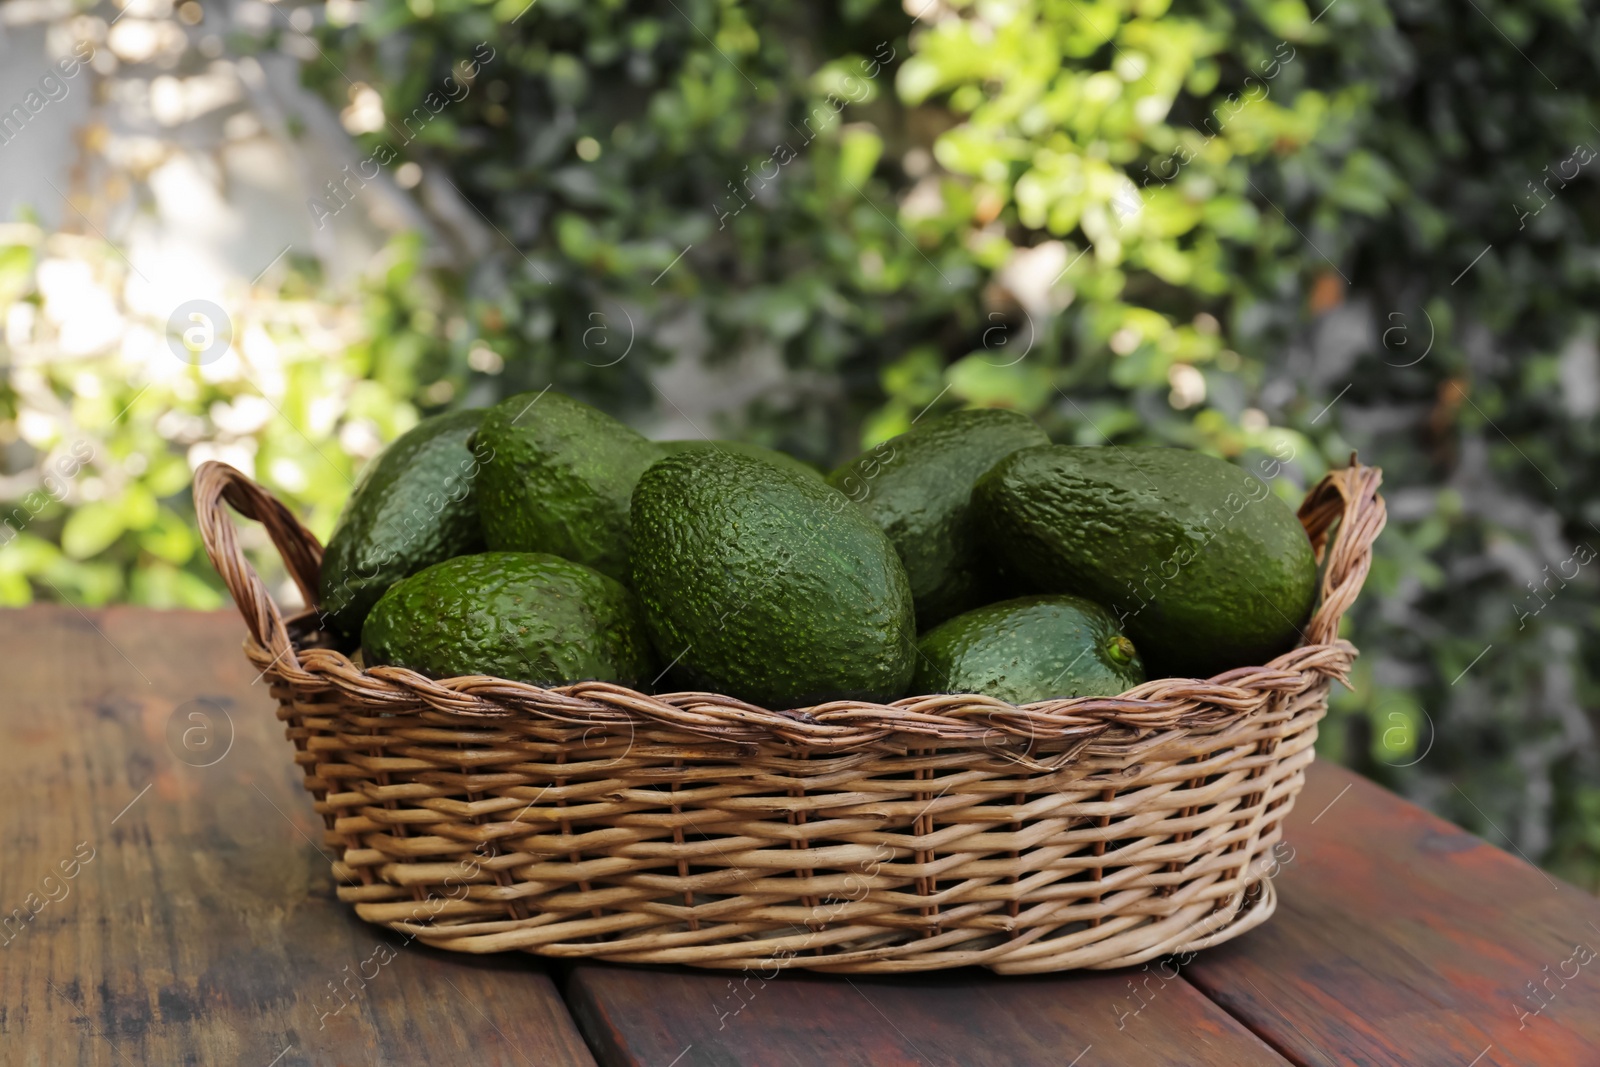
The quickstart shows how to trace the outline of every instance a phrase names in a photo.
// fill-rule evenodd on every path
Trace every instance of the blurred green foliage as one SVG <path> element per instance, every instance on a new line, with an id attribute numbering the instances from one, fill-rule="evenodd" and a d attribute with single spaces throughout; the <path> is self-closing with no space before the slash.
<path id="1" fill-rule="evenodd" d="M 206 458 L 228 460 L 289 500 L 326 536 L 349 490 L 360 461 L 418 420 L 412 397 L 450 357 L 443 331 L 444 291 L 419 271 L 420 243 L 414 236 L 395 241 L 370 267 L 361 298 L 336 304 L 315 300 L 299 274 L 280 292 L 238 292 L 227 302 L 234 343 L 218 360 L 187 362 L 169 344 L 169 323 L 127 297 L 130 264 L 102 242 L 15 224 L 0 228 L 0 304 L 10 304 L 6 327 L 7 376 L 0 382 L 0 444 L 12 473 L 0 524 L 0 605 L 26 605 L 37 595 L 92 606 L 120 600 L 160 607 L 224 607 L 228 599 L 201 548 L 189 495 L 190 471 Z M 250 530 L 245 544 L 265 549 L 260 530 Z M 283 574 L 266 548 L 263 571 Z"/>
<path id="2" fill-rule="evenodd" d="M 1596 282 L 1600 203 L 1583 146 L 1600 149 L 1595 87 L 1600 23 L 1575 0 L 1447 5 L 1434 0 L 986 0 L 837 0 L 604 0 L 367 0 L 351 25 L 321 20 L 306 80 L 340 108 L 373 86 L 386 120 L 359 140 L 415 163 L 461 269 L 425 268 L 416 244 L 402 242 L 373 275 L 333 354 L 264 306 L 261 319 L 282 350 L 281 416 L 247 433 L 257 474 L 326 532 L 366 438 L 389 439 L 419 414 L 552 385 L 644 425 L 675 420 L 830 462 L 905 428 L 919 412 L 973 404 L 1012 406 L 1037 417 L 1059 441 L 1183 444 L 1249 463 L 1289 459 L 1273 487 L 1288 501 L 1354 450 L 1385 469 L 1392 520 L 1347 633 L 1364 649 L 1354 684 L 1324 728 L 1323 750 L 1590 887 L 1600 884 L 1600 758 L 1595 741 L 1597 580 L 1576 550 L 1600 543 Z M 32 592 L 159 603 L 214 603 L 216 583 L 195 556 L 177 468 L 153 460 L 118 499 L 50 513 L 0 557 L 0 596 L 17 603 Z M 163 454 L 143 405 L 207 420 L 196 440 L 227 438 L 210 412 L 253 391 L 253 374 L 211 383 L 197 370 L 192 388 L 138 401 L 102 455 Z M 0 248 L 0 289 L 29 296 L 30 248 Z M 725 402 L 683 392 L 682 367 L 705 367 Z M 437 203 L 463 201 L 469 226 L 446 223 Z M 313 410 L 329 394 L 345 405 L 330 418 Z"/>

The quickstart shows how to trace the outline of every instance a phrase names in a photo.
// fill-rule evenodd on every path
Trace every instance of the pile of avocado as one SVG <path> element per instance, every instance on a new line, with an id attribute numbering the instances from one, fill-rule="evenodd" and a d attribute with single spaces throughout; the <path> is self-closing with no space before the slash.
<path id="1" fill-rule="evenodd" d="M 1293 647 L 1312 606 L 1317 570 L 1309 540 L 1293 512 L 1260 480 L 1226 461 L 1179 449 L 1057 446 L 1025 416 L 1004 410 L 970 410 L 924 421 L 825 476 L 794 457 L 754 445 L 713 441 L 653 442 L 579 400 L 548 391 L 426 420 L 393 443 L 364 470 L 327 546 L 320 580 L 323 623 L 347 649 L 359 642 L 366 665 L 398 665 L 435 677 L 483 674 L 550 686 L 597 679 L 643 690 L 716 692 L 777 709 L 841 700 L 889 701 L 911 693 L 979 693 L 1019 704 L 1060 697 L 1117 695 L 1151 677 L 1206 677 L 1229 668 L 1258 665 Z"/>

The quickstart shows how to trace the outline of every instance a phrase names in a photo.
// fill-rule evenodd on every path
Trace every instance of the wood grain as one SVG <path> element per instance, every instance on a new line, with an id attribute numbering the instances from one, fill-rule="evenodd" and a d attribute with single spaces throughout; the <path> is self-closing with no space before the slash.
<path id="1" fill-rule="evenodd" d="M 1396 1064 L 1555 1067 L 1600 1064 L 1600 959 L 1586 959 L 1576 945 L 1600 953 L 1600 901 L 1337 766 L 1318 763 L 1287 823 L 1277 916 L 1247 936 L 1199 955 L 1183 974 L 1297 1065 Z"/>
<path id="2" fill-rule="evenodd" d="M 322 832 L 265 693 L 239 650 L 244 628 L 237 615 L 39 607 L 0 613 L 0 733 L 10 763 L 0 868 L 0 1059 L 9 1064 L 274 1064 L 395 1063 L 553 1065 L 594 1063 L 549 977 L 529 956 L 465 957 L 437 952 L 356 919 L 335 897 L 328 860 L 317 850 Z"/>
<path id="3" fill-rule="evenodd" d="M 238 650 L 243 628 L 236 615 L 40 607 L 0 614 L 0 738 L 12 760 L 0 868 L 0 1061 L 23 1064 L 235 1063 L 269 1065 L 355 1063 L 593 1064 L 578 1023 L 607 1067 L 793 1064 L 1138 1065 L 1424 1064 L 1541 1066 L 1600 1063 L 1600 902 L 1336 766 L 1314 765 L 1279 850 L 1279 913 L 1263 927 L 1197 957 L 1174 979 L 1162 967 L 1009 979 L 978 971 L 874 978 L 579 965 L 565 977 L 566 1006 L 539 962 L 520 954 L 470 958 L 431 950 L 358 920 L 336 898 L 320 832 L 270 704 Z"/>
<path id="4" fill-rule="evenodd" d="M 1002 977 L 976 969 L 912 976 L 834 976 L 788 971 L 764 981 L 761 973 L 688 971 L 585 964 L 575 968 L 566 987 L 568 1001 L 604 1067 L 768 1067 L 946 1067 L 997 1067 L 1137 1064 L 1141 1067 L 1283 1067 L 1286 1061 L 1180 979 L 1147 983 L 1147 1008 L 1137 1017 L 1130 983 L 1140 971 L 1080 972 L 1044 977 Z"/>

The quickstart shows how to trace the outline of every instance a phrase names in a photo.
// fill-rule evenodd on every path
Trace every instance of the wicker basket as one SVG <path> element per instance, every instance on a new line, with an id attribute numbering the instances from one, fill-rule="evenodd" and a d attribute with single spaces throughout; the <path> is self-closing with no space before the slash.
<path id="1" fill-rule="evenodd" d="M 979 965 L 1004 974 L 1116 967 L 1221 943 L 1265 921 L 1275 908 L 1273 849 L 1304 776 L 1332 678 L 1343 680 L 1357 652 L 1336 630 L 1362 585 L 1385 516 L 1378 469 L 1353 466 L 1326 476 L 1299 511 L 1323 565 L 1320 601 L 1299 647 L 1264 666 L 1233 669 L 1208 680 L 1152 680 L 1118 697 L 1051 700 L 1020 707 L 966 694 L 910 697 L 888 704 L 841 702 L 779 713 L 709 692 L 654 695 L 594 682 L 549 689 L 478 675 L 437 681 L 394 666 L 362 669 L 333 647 L 312 609 L 285 620 L 241 551 L 223 501 L 264 524 L 309 605 L 316 604 L 321 546 L 284 505 L 233 468 L 209 461 L 197 471 L 193 491 L 205 546 L 247 621 L 246 655 L 267 678 L 337 861 L 338 894 L 364 918 L 441 949 L 763 970 L 789 966 L 839 972 L 904 972 Z"/>

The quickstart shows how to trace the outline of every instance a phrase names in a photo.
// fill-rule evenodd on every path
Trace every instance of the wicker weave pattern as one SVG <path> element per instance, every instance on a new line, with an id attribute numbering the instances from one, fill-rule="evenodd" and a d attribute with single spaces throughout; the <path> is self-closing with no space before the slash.
<path id="1" fill-rule="evenodd" d="M 1052 700 L 1021 707 L 970 695 L 909 697 L 891 704 L 840 702 L 780 713 L 708 692 L 651 696 L 600 682 L 550 689 L 482 676 L 434 681 L 398 667 L 363 669 L 323 643 L 311 611 L 286 622 L 241 552 L 223 501 L 265 525 L 308 603 L 315 603 L 321 546 L 281 503 L 229 466 L 208 462 L 197 471 L 194 491 L 204 542 L 249 626 L 244 652 L 267 677 L 337 860 L 338 893 L 364 917 L 440 948 L 766 970 L 787 966 L 846 972 L 913 971 L 981 964 L 1003 974 L 1122 966 L 1227 940 L 1267 919 L 1275 907 L 1272 848 L 1302 782 L 1331 680 L 1345 677 L 1356 649 L 1336 636 L 1339 620 L 1359 593 L 1384 516 L 1379 471 L 1353 462 L 1309 493 L 1299 513 L 1324 564 L 1320 604 L 1299 647 L 1263 667 L 1234 669 L 1209 680 L 1154 679 L 1119 697 Z"/>

